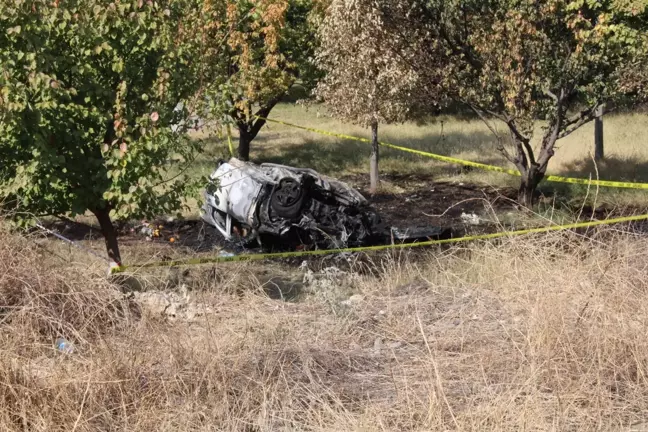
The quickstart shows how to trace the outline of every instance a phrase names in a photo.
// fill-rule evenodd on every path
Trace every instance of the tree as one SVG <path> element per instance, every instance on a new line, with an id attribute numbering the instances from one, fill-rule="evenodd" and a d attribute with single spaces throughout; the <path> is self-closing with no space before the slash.
<path id="1" fill-rule="evenodd" d="M 648 101 L 648 49 L 639 49 L 635 51 L 632 60 L 622 74 L 621 79 L 621 83 L 623 90 L 641 103 Z M 629 19 L 629 24 L 636 28 L 641 36 L 643 47 L 648 46 L 648 0 L 617 0 L 617 6 Z"/>
<path id="2" fill-rule="evenodd" d="M 200 59 L 217 53 L 221 44 L 212 27 L 219 11 L 204 11 L 201 2 L 190 0 L 167 0 L 122 2 L 105 0 L 5 0 L 0 6 L 0 196 L 12 197 L 18 216 L 94 213 L 101 227 L 110 259 L 119 264 L 121 260 L 113 219 L 147 217 L 179 210 L 185 195 L 197 185 L 170 163 L 191 163 L 200 145 L 186 137 L 190 108 L 202 99 L 199 91 L 203 82 L 215 79 L 209 66 Z"/>
<path id="3" fill-rule="evenodd" d="M 319 28 L 318 33 L 320 44 L 316 58 L 318 66 L 325 73 L 315 90 L 315 96 L 324 103 L 330 112 L 340 119 L 371 128 L 372 134 L 372 150 L 370 164 L 370 187 L 373 194 L 378 186 L 378 161 L 379 157 L 378 134 L 378 123 L 403 122 L 414 117 L 418 113 L 416 99 L 417 74 L 401 62 L 399 57 L 387 49 L 383 22 L 380 12 L 373 0 L 334 0 L 326 11 L 326 16 Z"/>
<path id="4" fill-rule="evenodd" d="M 244 160 L 249 160 L 250 144 L 265 124 L 264 120 L 298 80 L 306 87 L 311 87 L 318 76 L 311 59 L 315 45 L 313 11 L 318 11 L 317 0 L 229 0 L 227 5 L 223 27 L 227 42 L 227 49 L 209 60 L 218 65 L 224 79 L 213 82 L 209 91 L 213 114 L 235 124 L 239 132 L 238 156 Z"/>
<path id="5" fill-rule="evenodd" d="M 499 149 L 518 169 L 522 177 L 517 200 L 526 207 L 532 205 L 536 188 L 545 175 L 549 161 L 553 157 L 557 142 L 595 118 L 597 109 L 607 103 L 616 107 L 623 102 L 624 89 L 619 78 L 637 52 L 647 48 L 641 44 L 642 32 L 632 23 L 644 10 L 636 10 L 633 16 L 615 0 L 406 0 L 382 3 L 382 12 L 394 37 L 389 39 L 395 52 L 410 51 L 415 54 L 408 56 L 409 65 L 425 80 L 426 88 L 433 99 L 445 97 L 469 105 L 496 134 L 495 119 L 507 125 L 512 147 L 501 144 Z M 544 132 L 536 149 L 532 144 L 535 119 L 544 119 Z"/>

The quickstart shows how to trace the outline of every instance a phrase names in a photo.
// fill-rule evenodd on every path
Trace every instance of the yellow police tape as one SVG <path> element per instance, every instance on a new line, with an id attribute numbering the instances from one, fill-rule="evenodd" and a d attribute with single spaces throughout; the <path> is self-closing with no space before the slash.
<path id="1" fill-rule="evenodd" d="M 515 176 L 521 176 L 517 170 L 479 163 L 441 155 L 383 142 L 378 142 L 381 146 L 427 157 L 441 161 L 491 171 L 503 173 Z M 548 175 L 544 180 L 555 182 L 620 188 L 639 189 L 648 189 L 648 183 L 640 183 L 587 179 Z M 370 139 L 331 132 L 323 130 L 302 126 L 282 121 L 273 119 L 258 117 L 267 121 L 316 133 L 346 139 L 364 142 L 371 143 Z"/>
<path id="2" fill-rule="evenodd" d="M 172 267 L 213 263 L 253 261 L 271 259 L 326 255 L 342 253 L 368 252 L 431 246 L 479 240 L 484 240 L 546 232 L 591 227 L 637 221 L 648 220 L 648 214 L 643 215 L 623 217 L 610 219 L 551 226 L 513 231 L 506 231 L 488 234 L 482 234 L 456 238 L 433 240 L 416 243 L 408 243 L 348 248 L 272 253 L 248 254 L 241 255 L 195 258 L 145 263 L 128 266 L 115 267 L 111 269 L 111 273 L 120 273 L 132 268 Z"/>

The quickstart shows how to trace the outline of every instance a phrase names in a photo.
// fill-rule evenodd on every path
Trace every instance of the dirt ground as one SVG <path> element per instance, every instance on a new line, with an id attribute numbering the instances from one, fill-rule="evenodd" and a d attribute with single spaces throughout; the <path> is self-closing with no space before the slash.
<path id="1" fill-rule="evenodd" d="M 505 228 L 516 228 L 510 221 L 519 221 L 522 214 L 515 202 L 516 191 L 511 188 L 498 188 L 451 182 L 438 182 L 429 177 L 417 175 L 392 175 L 383 175 L 381 191 L 373 195 L 368 192 L 369 180 L 367 175 L 350 175 L 339 178 L 359 190 L 378 211 L 387 224 L 400 229 L 431 227 L 448 228 L 444 237 L 460 237 L 471 234 L 496 232 Z M 159 259 L 175 259 L 198 254 L 212 254 L 222 250 L 235 254 L 257 252 L 225 241 L 215 229 L 198 218 L 185 220 L 159 218 L 154 221 L 120 224 L 119 229 L 122 251 L 137 250 L 137 256 L 152 257 Z M 74 241 L 89 241 L 101 249 L 101 234 L 96 228 L 68 220 L 58 220 L 51 223 L 49 227 Z M 635 214 L 642 209 L 614 209 L 602 207 L 595 210 L 588 208 L 581 209 L 581 219 L 592 218 L 598 219 L 628 214 Z M 153 236 L 146 230 L 159 230 L 159 235 Z"/>
<path id="2" fill-rule="evenodd" d="M 467 221 L 467 215 L 480 215 L 480 225 L 488 225 L 489 213 L 515 210 L 515 191 L 509 188 L 496 188 L 455 183 L 434 181 L 431 177 L 416 175 L 396 175 L 392 174 L 383 176 L 382 181 L 386 186 L 381 191 L 374 195 L 369 194 L 369 178 L 363 175 L 341 178 L 360 190 L 391 225 L 400 227 L 421 226 L 439 226 L 451 228 L 454 233 L 462 232 Z"/>

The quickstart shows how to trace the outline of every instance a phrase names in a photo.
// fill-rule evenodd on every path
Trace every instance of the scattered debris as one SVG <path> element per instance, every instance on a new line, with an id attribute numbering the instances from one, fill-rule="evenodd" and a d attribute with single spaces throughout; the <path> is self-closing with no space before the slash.
<path id="1" fill-rule="evenodd" d="M 309 269 L 305 273 L 303 279 L 305 286 L 309 287 L 309 291 L 316 292 L 329 291 L 335 288 L 346 274 L 346 273 L 336 267 L 326 267 L 322 272 L 316 273 Z"/>
<path id="2" fill-rule="evenodd" d="M 196 302 L 194 298 L 190 294 L 187 286 L 183 284 L 178 291 L 172 291 L 168 292 L 160 291 L 152 291 L 138 292 L 133 294 L 134 299 L 149 316 L 168 319 L 172 321 L 176 320 L 180 320 L 189 322 L 194 321 L 213 311 L 211 307 Z"/>
<path id="3" fill-rule="evenodd" d="M 75 352 L 75 345 L 64 338 L 58 338 L 55 343 L 55 346 L 57 350 L 66 354 L 71 354 Z"/>
<path id="4" fill-rule="evenodd" d="M 346 306 L 352 306 L 357 305 L 363 302 L 365 297 L 359 294 L 354 294 L 346 300 L 345 300 L 340 303 Z"/>
<path id="5" fill-rule="evenodd" d="M 473 213 L 468 214 L 464 213 L 462 213 L 460 217 L 463 222 L 470 225 L 480 225 L 481 221 L 480 217 L 477 214 Z"/>

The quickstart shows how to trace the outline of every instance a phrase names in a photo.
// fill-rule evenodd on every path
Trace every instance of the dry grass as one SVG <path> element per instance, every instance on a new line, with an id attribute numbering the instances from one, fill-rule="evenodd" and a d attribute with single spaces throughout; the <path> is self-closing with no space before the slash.
<path id="1" fill-rule="evenodd" d="M 646 239 L 633 234 L 607 230 L 588 240 L 567 232 L 438 251 L 423 259 L 402 255 L 376 256 L 353 265 L 350 273 L 309 274 L 301 285 L 302 271 L 260 265 L 196 267 L 182 277 L 189 288 L 125 295 L 80 264 L 62 268 L 35 252 L 31 243 L 0 228 L 0 317 L 2 350 L 0 354 L 0 431 L 204 431 L 215 430 L 252 431 L 309 430 L 313 431 L 544 430 L 618 430 L 648 419 L 648 267 Z M 272 300 L 267 293 L 288 284 L 302 293 L 291 301 Z M 76 353 L 58 353 L 52 346 L 60 335 L 76 343 Z M 170 305 L 150 300 L 172 297 L 179 304 Z"/>
<path id="2" fill-rule="evenodd" d="M 459 158 L 504 166 L 509 164 L 496 149 L 497 140 L 481 120 L 469 120 L 445 116 L 441 116 L 426 124 L 407 123 L 398 125 L 385 125 L 380 128 L 380 140 Z M 334 161 L 329 160 L 330 166 L 339 169 L 350 167 L 363 169 L 370 149 L 363 143 L 353 145 L 335 138 L 298 130 L 278 124 L 271 124 L 261 132 L 256 148 L 256 156 L 263 159 L 275 156 L 284 156 L 308 163 L 308 156 L 316 156 L 313 162 L 322 163 L 329 146 L 334 146 L 344 154 L 345 164 L 340 166 Z M 605 117 L 604 132 L 607 158 L 614 162 L 624 161 L 632 165 L 648 163 L 648 147 L 644 146 L 648 132 L 648 114 L 620 114 Z M 589 166 L 581 166 L 590 161 L 593 149 L 594 125 L 590 123 L 559 142 L 559 146 L 549 171 L 556 174 L 568 174 L 580 169 L 595 176 L 596 172 Z M 283 104 L 274 109 L 271 117 L 309 127 L 369 138 L 369 131 L 328 117 L 322 108 L 315 106 L 308 109 L 293 105 Z M 401 166 L 411 169 L 411 159 L 424 166 L 431 161 L 420 160 L 419 156 L 408 157 L 399 152 L 386 151 L 384 155 L 384 169 L 398 171 Z M 608 174 L 616 174 L 621 178 L 636 178 L 638 171 L 645 171 L 645 167 L 634 167 L 631 173 L 626 172 L 627 167 L 617 167 Z M 309 153 L 302 147 L 310 147 L 311 143 L 322 143 L 325 148 L 318 151 L 313 147 Z M 498 125 L 501 135 L 506 136 L 505 125 Z M 536 137 L 536 144 L 542 132 L 539 122 Z M 354 156 L 358 152 L 363 154 Z"/>

